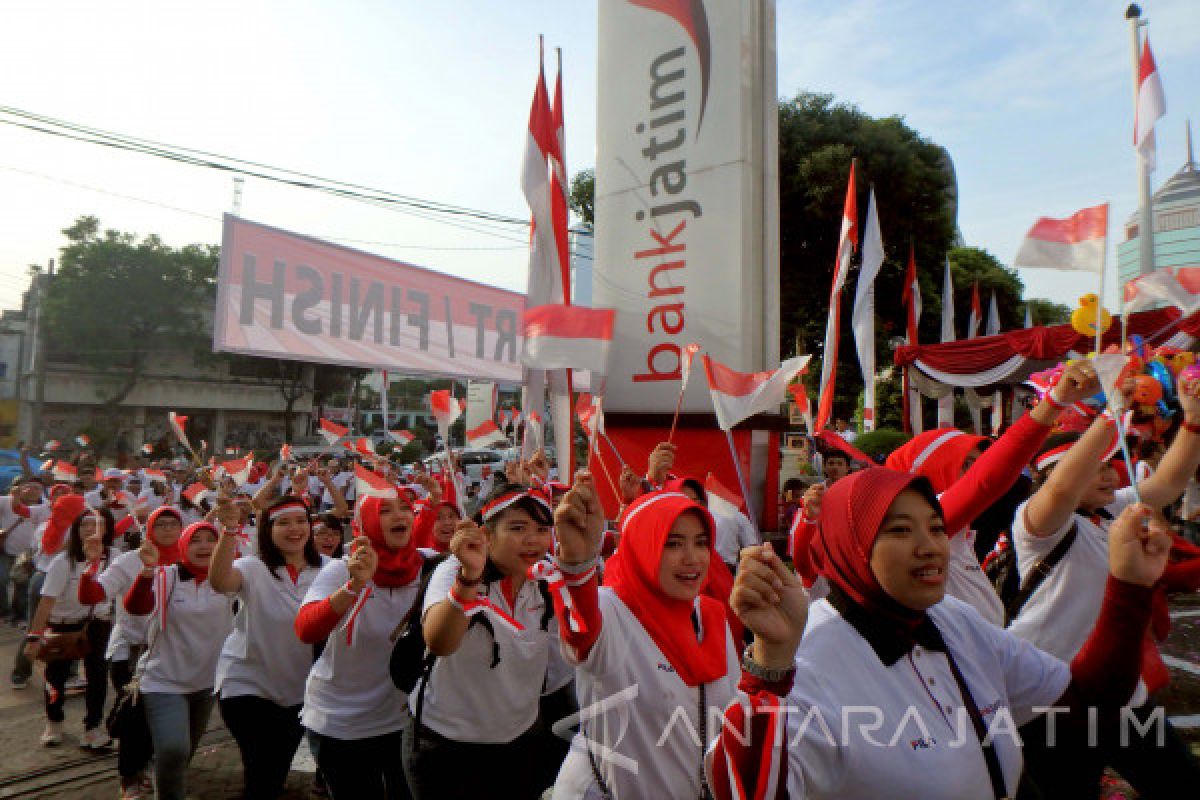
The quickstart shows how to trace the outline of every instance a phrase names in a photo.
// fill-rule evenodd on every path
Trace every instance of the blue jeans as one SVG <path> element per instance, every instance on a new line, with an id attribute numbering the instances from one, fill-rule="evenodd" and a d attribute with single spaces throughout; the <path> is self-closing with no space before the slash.
<path id="1" fill-rule="evenodd" d="M 211 688 L 186 694 L 145 692 L 141 695 L 155 755 L 154 761 L 156 796 L 159 800 L 185 800 L 185 775 L 186 769 L 207 726 L 215 701 Z"/>
<path id="2" fill-rule="evenodd" d="M 45 572 L 38 570 L 33 573 L 28 585 L 26 622 L 31 625 L 33 616 L 40 600 L 41 591 L 45 578 Z M 23 647 L 17 646 L 12 671 L 13 680 L 21 679 L 28 681 L 33 672 L 32 662 L 25 656 Z"/>

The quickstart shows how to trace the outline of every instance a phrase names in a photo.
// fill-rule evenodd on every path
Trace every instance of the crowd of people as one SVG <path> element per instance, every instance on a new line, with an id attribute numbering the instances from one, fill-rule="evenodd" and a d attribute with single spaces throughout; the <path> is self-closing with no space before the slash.
<path id="1" fill-rule="evenodd" d="M 605 510 L 590 472 L 578 469 L 569 485 L 555 481 L 543 454 L 510 463 L 471 493 L 453 470 L 330 460 L 258 466 L 242 479 L 184 462 L 102 472 L 83 464 L 72 482 L 29 472 L 0 503 L 6 608 L 29 621 L 26 642 L 13 665 L 12 688 L 26 687 L 35 662 L 44 663 L 45 746 L 63 744 L 64 699 L 75 669 L 86 684 L 83 748 L 117 747 L 121 797 L 184 798 L 189 764 L 215 707 L 241 751 L 246 798 L 278 797 L 302 742 L 317 764 L 315 792 L 337 798 L 882 798 L 1096 798 L 1107 767 L 1147 798 L 1173 797 L 1200 778 L 1200 767 L 1165 717 L 1159 699 L 1170 678 L 1157 649 L 1169 630 L 1168 596 L 1200 589 L 1200 548 L 1178 534 L 1176 506 L 1200 468 L 1200 381 L 1181 385 L 1175 423 L 1125 464 L 1108 413 L 1066 423 L 1100 384 L 1092 366 L 1084 362 L 1068 366 L 1035 406 L 994 439 L 946 428 L 921 434 L 889 454 L 884 465 L 858 465 L 837 447 L 823 452 L 821 480 L 788 488 L 786 547 L 765 540 L 747 516 L 711 501 L 704 481 L 676 470 L 688 455 L 669 442 L 654 447 L 643 472 L 626 465 L 615 484 L 620 507 Z M 117 698 L 106 717 L 108 682 Z"/>

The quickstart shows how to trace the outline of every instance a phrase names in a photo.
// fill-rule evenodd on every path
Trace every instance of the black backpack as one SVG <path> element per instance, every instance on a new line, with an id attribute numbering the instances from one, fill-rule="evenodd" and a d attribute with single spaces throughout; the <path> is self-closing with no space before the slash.
<path id="1" fill-rule="evenodd" d="M 1008 548 L 989 558 L 984 570 L 1001 600 L 1005 610 L 1004 627 L 1009 626 L 1033 594 L 1069 550 L 1077 535 L 1078 527 L 1076 522 L 1052 550 L 1044 558 L 1037 562 L 1024 582 L 1020 580 L 1016 549 L 1011 540 Z"/>

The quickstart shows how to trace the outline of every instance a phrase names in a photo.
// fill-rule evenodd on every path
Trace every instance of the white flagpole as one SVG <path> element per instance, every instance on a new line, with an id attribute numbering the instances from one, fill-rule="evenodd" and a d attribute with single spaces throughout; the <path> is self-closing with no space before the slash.
<path id="1" fill-rule="evenodd" d="M 747 511 L 752 524 L 758 529 L 758 525 L 747 482 L 744 475 L 733 439 L 732 434 L 730 430 L 724 430 L 731 457 L 736 472 L 743 497 L 746 503 Z"/>
<path id="2" fill-rule="evenodd" d="M 1146 275 L 1154 270 L 1153 218 L 1151 183 L 1148 164 L 1136 144 L 1134 148 L 1137 167 L 1139 204 L 1139 275 Z M 1141 10 L 1135 5 L 1130 5 L 1126 12 L 1126 17 L 1129 21 L 1132 47 L 1133 97 L 1134 120 L 1137 119 L 1140 89 L 1141 38 L 1139 29 L 1148 23 L 1140 18 Z"/>

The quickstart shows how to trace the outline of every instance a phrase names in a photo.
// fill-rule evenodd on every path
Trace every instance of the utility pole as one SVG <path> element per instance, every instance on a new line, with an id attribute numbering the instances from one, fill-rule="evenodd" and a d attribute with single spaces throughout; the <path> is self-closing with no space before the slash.
<path id="1" fill-rule="evenodd" d="M 234 188 L 232 208 L 232 215 L 240 217 L 241 215 L 244 181 L 244 176 L 238 175 L 233 177 Z"/>
<path id="2" fill-rule="evenodd" d="M 32 344 L 31 354 L 34 383 L 30 447 L 37 447 L 44 441 L 43 422 L 45 386 L 45 356 L 46 342 L 43 313 L 44 294 L 49 280 L 53 277 L 55 264 L 54 259 L 49 259 L 46 275 L 42 275 L 39 271 L 34 273 L 32 286 L 33 294 L 32 311 L 30 324 Z"/>

